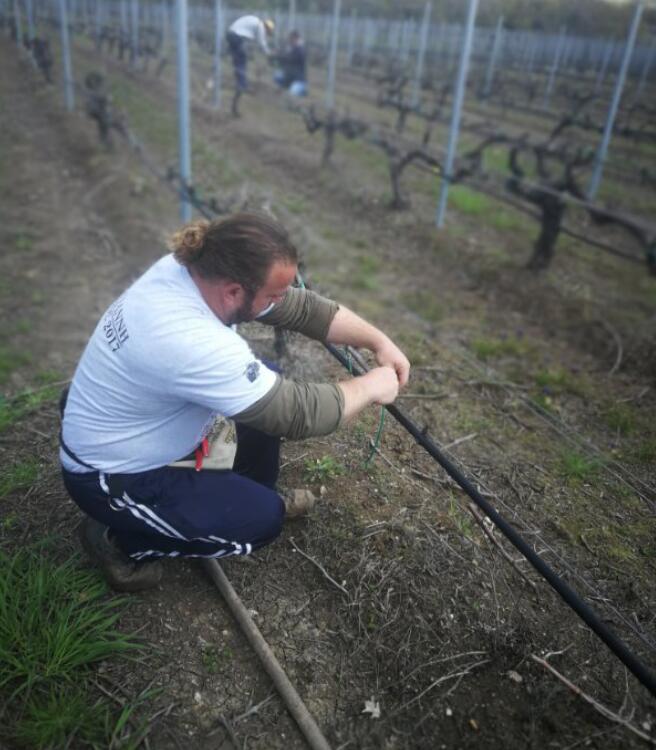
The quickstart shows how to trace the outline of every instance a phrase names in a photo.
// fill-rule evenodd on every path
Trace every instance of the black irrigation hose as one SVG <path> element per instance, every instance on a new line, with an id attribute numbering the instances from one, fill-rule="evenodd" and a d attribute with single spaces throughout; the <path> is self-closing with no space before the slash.
<path id="1" fill-rule="evenodd" d="M 617 635 L 605 625 L 599 617 L 563 579 L 549 567 L 521 536 L 493 507 L 478 491 L 471 482 L 442 452 L 431 438 L 408 416 L 393 403 L 384 407 L 442 467 L 492 521 L 515 547 L 534 567 L 586 624 L 615 654 L 655 698 L 656 696 L 656 676 L 634 655 Z M 325 343 L 325 347 L 345 368 L 357 375 L 362 375 L 364 370 L 333 345 Z"/>

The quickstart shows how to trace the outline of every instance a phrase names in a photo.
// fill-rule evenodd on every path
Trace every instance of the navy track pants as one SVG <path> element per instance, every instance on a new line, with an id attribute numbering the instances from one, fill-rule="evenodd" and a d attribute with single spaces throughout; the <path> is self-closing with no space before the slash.
<path id="1" fill-rule="evenodd" d="M 112 535 L 119 547 L 135 561 L 171 557 L 221 557 L 231 555 L 244 555 L 273 541 L 280 533 L 284 517 L 284 504 L 275 489 L 278 476 L 280 439 L 237 424 L 237 451 L 233 470 L 220 471 L 185 468 L 163 467 L 142 473 L 113 475 L 111 479 L 101 472 L 74 473 L 63 470 L 64 483 L 72 499 L 87 514 L 112 529 Z M 121 487 L 120 491 L 110 492 L 109 485 Z"/>
<path id="2" fill-rule="evenodd" d="M 245 39 L 232 31 L 228 31 L 226 36 L 234 70 L 236 86 L 237 90 L 244 91 L 247 89 L 247 54 L 245 48 Z"/>

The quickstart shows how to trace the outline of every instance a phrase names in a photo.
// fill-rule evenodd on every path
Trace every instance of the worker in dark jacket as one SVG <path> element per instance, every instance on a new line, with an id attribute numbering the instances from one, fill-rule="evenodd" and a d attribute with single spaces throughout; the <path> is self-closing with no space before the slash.
<path id="1" fill-rule="evenodd" d="M 307 96 L 306 59 L 306 48 L 300 33 L 295 30 L 289 34 L 287 50 L 279 57 L 280 69 L 274 76 L 275 82 L 294 96 Z"/>

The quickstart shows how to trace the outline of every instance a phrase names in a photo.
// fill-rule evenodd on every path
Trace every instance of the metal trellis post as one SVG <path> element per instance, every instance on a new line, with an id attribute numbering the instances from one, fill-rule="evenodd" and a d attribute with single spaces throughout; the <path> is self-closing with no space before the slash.
<path id="1" fill-rule="evenodd" d="M 494 76 L 495 68 L 498 57 L 502 38 L 504 17 L 500 16 L 497 23 L 494 37 L 483 90 L 483 96 L 486 100 L 490 94 Z"/>
<path id="2" fill-rule="evenodd" d="M 169 13 L 168 0 L 163 0 L 161 7 L 161 23 L 162 45 L 162 55 L 165 56 L 169 41 Z"/>
<path id="3" fill-rule="evenodd" d="M 139 0 L 131 0 L 130 5 L 130 11 L 131 17 L 130 21 L 131 27 L 131 61 L 133 65 L 136 65 L 138 56 L 139 32 Z"/>
<path id="4" fill-rule="evenodd" d="M 448 196 L 449 184 L 452 175 L 452 171 L 458 139 L 460 120 L 465 91 L 468 68 L 471 54 L 478 0 L 469 0 L 469 5 L 457 78 L 455 88 L 452 114 L 446 159 L 444 167 L 436 217 L 436 224 L 438 228 L 443 227 Z"/>
<path id="5" fill-rule="evenodd" d="M 357 9 L 353 8 L 351 14 L 349 25 L 349 30 L 347 54 L 347 66 L 351 68 L 354 51 L 355 33 L 357 18 Z"/>
<path id="6" fill-rule="evenodd" d="M 605 78 L 607 69 L 613 54 L 615 43 L 611 38 L 608 42 L 604 51 L 601 65 L 595 82 L 594 93 L 598 94 Z"/>
<path id="7" fill-rule="evenodd" d="M 30 49 L 33 40 L 35 36 L 34 25 L 34 19 L 33 0 L 26 0 L 26 14 L 27 18 L 28 40 L 30 44 Z"/>
<path id="8" fill-rule="evenodd" d="M 416 68 L 415 81 L 412 100 L 412 106 L 416 108 L 419 104 L 421 95 L 421 85 L 423 74 L 425 55 L 426 51 L 432 6 L 432 2 L 427 2 L 424 10 Z"/>
<path id="9" fill-rule="evenodd" d="M 566 31 L 565 27 L 562 27 L 557 41 L 553 61 L 550 70 L 544 97 L 543 107 L 548 110 L 550 104 L 550 100 L 556 76 L 564 49 L 566 40 Z"/>
<path id="10" fill-rule="evenodd" d="M 16 39 L 18 47 L 19 54 L 22 54 L 23 50 L 23 41 L 22 24 L 21 17 L 20 8 L 18 4 L 18 0 L 13 0 L 13 7 L 14 19 L 16 30 Z"/>
<path id="11" fill-rule="evenodd" d="M 66 0 L 59 0 L 60 25 L 63 69 L 64 96 L 66 108 L 69 112 L 74 109 L 74 91 L 69 39 L 68 18 Z"/>
<path id="12" fill-rule="evenodd" d="M 602 139 L 596 154 L 592 174 L 588 188 L 587 195 L 588 200 L 593 201 L 596 196 L 602 176 L 604 164 L 616 116 L 619 106 L 627 72 L 632 54 L 643 9 L 643 2 L 639 2 L 636 6 L 628 36 L 620 69 L 615 85 L 614 91 Z"/>
<path id="13" fill-rule="evenodd" d="M 646 55 L 644 64 L 642 68 L 638 85 L 634 98 L 634 102 L 637 102 L 640 98 L 647 80 L 656 55 L 656 39 L 653 39 Z"/>
<path id="14" fill-rule="evenodd" d="M 288 22 L 288 26 L 287 31 L 290 32 L 296 28 L 296 0 L 289 0 Z"/>
<path id="15" fill-rule="evenodd" d="M 190 220 L 192 215 L 192 205 L 189 199 L 187 189 L 191 184 L 190 116 L 189 99 L 189 75 L 187 11 L 187 0 L 176 0 L 177 64 L 178 119 L 179 135 L 179 168 L 181 184 L 180 199 L 180 209 L 181 219 L 186 222 Z"/>
<path id="16" fill-rule="evenodd" d="M 223 12 L 221 0 L 215 0 L 214 14 L 215 28 L 214 70 L 214 108 L 219 109 L 221 105 L 221 50 L 223 31 Z"/>
<path id="17" fill-rule="evenodd" d="M 102 9 L 101 0 L 96 0 L 95 9 L 95 32 L 96 40 L 100 39 L 101 30 L 102 22 Z"/>
<path id="18" fill-rule="evenodd" d="M 339 30 L 339 23 L 341 4 L 341 0 L 334 0 L 334 11 L 333 15 L 328 76 L 327 86 L 325 100 L 326 109 L 332 110 L 334 106 L 334 94 L 338 38 Z"/>

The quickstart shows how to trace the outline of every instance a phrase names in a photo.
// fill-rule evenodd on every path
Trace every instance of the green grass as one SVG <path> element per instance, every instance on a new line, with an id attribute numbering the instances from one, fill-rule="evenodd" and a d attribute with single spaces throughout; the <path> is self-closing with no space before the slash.
<path id="1" fill-rule="evenodd" d="M 582 482 L 592 479 L 602 467 L 602 462 L 600 459 L 582 455 L 570 450 L 564 450 L 561 456 L 561 473 L 567 481 L 574 482 Z"/>
<path id="2" fill-rule="evenodd" d="M 20 318 L 15 324 L 13 328 L 13 332 L 17 334 L 26 334 L 31 331 L 33 327 L 32 322 L 27 318 Z"/>
<path id="3" fill-rule="evenodd" d="M 380 263 L 376 257 L 369 255 L 362 255 L 357 258 L 357 265 L 355 273 L 352 278 L 351 284 L 354 288 L 369 291 L 373 291 L 377 289 L 379 285 L 376 276 L 380 268 Z"/>
<path id="4" fill-rule="evenodd" d="M 633 410 L 625 404 L 614 404 L 609 407 L 604 416 L 606 422 L 609 427 L 624 437 L 636 429 L 636 416 Z"/>
<path id="5" fill-rule="evenodd" d="M 161 110 L 161 106 L 141 88 L 118 76 L 112 76 L 109 80 L 111 94 L 117 109 L 125 112 L 130 129 L 135 133 L 137 137 L 145 139 L 147 143 L 168 153 L 175 153 L 177 141 L 177 127 L 173 115 L 168 116 Z M 157 116 L 153 117 L 153 111 L 159 112 Z"/>
<path id="6" fill-rule="evenodd" d="M 412 311 L 426 320 L 433 323 L 440 321 L 444 315 L 444 308 L 438 301 L 435 293 L 425 292 L 417 292 L 410 294 L 404 294 L 401 301 Z"/>
<path id="7" fill-rule="evenodd" d="M 421 365 L 428 364 L 434 361 L 436 356 L 429 348 L 426 338 L 420 334 L 412 331 L 402 331 L 397 337 L 397 342 L 408 358 L 412 365 Z"/>
<path id="8" fill-rule="evenodd" d="M 203 181 L 210 181 L 210 184 L 218 186 L 219 190 L 240 185 L 246 177 L 243 169 L 239 169 L 226 155 L 213 146 L 200 139 L 194 139 L 193 144 L 194 173 L 200 175 Z M 208 198 L 207 192 L 210 196 L 216 192 L 214 188 L 209 188 L 204 191 L 200 189 L 201 197 Z"/>
<path id="9" fill-rule="evenodd" d="M 469 215 L 477 216 L 486 213 L 492 214 L 493 208 L 493 202 L 481 193 L 475 191 L 462 185 L 454 185 L 449 192 L 449 203 L 462 213 Z"/>
<path id="10" fill-rule="evenodd" d="M 31 357 L 26 352 L 20 351 L 4 345 L 0 345 L 0 384 L 5 383 L 13 372 L 20 367 L 31 363 Z"/>
<path id="11" fill-rule="evenodd" d="M 14 239 L 14 246 L 18 251 L 22 252 L 26 252 L 30 251 L 33 247 L 34 243 L 34 237 L 26 232 L 19 232 Z"/>
<path id="12" fill-rule="evenodd" d="M 38 408 L 45 403 L 57 400 L 61 391 L 57 386 L 48 386 L 39 388 L 32 390 L 27 390 L 10 399 L 4 397 L 0 393 L 0 433 L 13 425 L 25 416 Z"/>
<path id="13" fill-rule="evenodd" d="M 33 485 L 38 476 L 39 468 L 39 464 L 34 460 L 27 460 L 13 465 L 5 469 L 3 474 L 0 477 L 0 499 L 17 490 L 28 488 Z"/>
<path id="14" fill-rule="evenodd" d="M 95 697 L 89 679 L 94 663 L 135 652 L 139 645 L 130 637 L 115 630 L 124 599 L 107 598 L 107 588 L 96 574 L 79 568 L 75 557 L 58 563 L 46 556 L 42 545 L 11 553 L 0 547 L 0 603 L 0 692 L 4 707 L 0 737 L 7 742 L 31 748 L 95 747 L 136 747 L 136 737 L 127 738 L 127 721 L 137 704 L 129 704 L 117 717 L 113 707 L 100 696 Z"/>
<path id="15" fill-rule="evenodd" d="M 538 387 L 547 388 L 554 390 L 564 390 L 566 389 L 569 377 L 567 373 L 563 370 L 544 370 L 537 373 L 535 380 Z"/>
<path id="16" fill-rule="evenodd" d="M 553 394 L 557 395 L 566 392 L 583 397 L 589 395 L 590 389 L 590 384 L 586 379 L 568 372 L 562 369 L 549 369 L 539 371 L 535 376 L 535 382 L 538 387 L 542 389 L 545 394 Z"/>
<path id="17" fill-rule="evenodd" d="M 308 209 L 308 204 L 302 197 L 296 196 L 286 196 L 282 202 L 286 209 L 291 213 L 297 215 L 307 213 Z"/>
<path id="18" fill-rule="evenodd" d="M 472 341 L 470 345 L 472 350 L 479 359 L 485 360 L 501 356 L 523 356 L 527 354 L 529 348 L 527 343 L 523 340 L 515 338 L 500 339 L 486 338 L 477 338 Z"/>
<path id="19" fill-rule="evenodd" d="M 333 479 L 344 473 L 344 468 L 334 457 L 327 455 L 317 459 L 306 459 L 304 475 L 305 480 L 311 483 L 318 483 Z"/>
<path id="20" fill-rule="evenodd" d="M 496 211 L 492 212 L 489 218 L 490 224 L 500 231 L 509 231 L 514 230 L 515 232 L 520 231 L 526 232 L 532 230 L 532 224 L 530 223 L 519 214 L 507 211 L 499 207 Z"/>
<path id="21" fill-rule="evenodd" d="M 508 158 L 509 151 L 507 146 L 497 146 L 485 149 L 483 156 L 483 163 L 486 171 L 509 173 Z"/>
<path id="22" fill-rule="evenodd" d="M 369 172 L 371 177 L 375 177 L 389 185 L 389 175 L 387 158 L 381 150 L 373 146 L 368 146 L 358 139 L 351 140 L 339 137 L 336 139 L 336 145 L 333 160 L 337 156 L 348 157 L 349 163 L 356 165 L 358 164 Z M 314 138 L 315 142 L 315 149 L 319 148 L 323 149 L 323 136 L 320 134 L 315 134 Z M 391 192 L 389 196 L 391 199 Z"/>
<path id="23" fill-rule="evenodd" d="M 642 463 L 649 463 L 656 462 L 656 438 L 650 438 L 642 443 L 635 452 L 635 458 Z"/>

